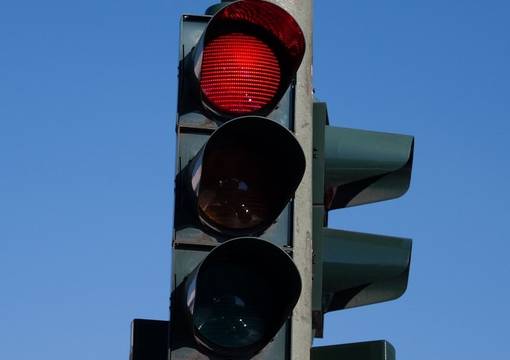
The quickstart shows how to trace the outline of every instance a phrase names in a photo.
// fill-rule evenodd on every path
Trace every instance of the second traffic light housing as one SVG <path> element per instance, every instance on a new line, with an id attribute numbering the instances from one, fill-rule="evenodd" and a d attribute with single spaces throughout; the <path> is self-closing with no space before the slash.
<path id="1" fill-rule="evenodd" d="M 329 126 L 326 103 L 314 103 L 313 222 L 313 248 L 314 252 L 312 306 L 313 327 L 316 337 L 323 337 L 323 319 L 326 312 L 333 311 L 391 300 L 399 297 L 406 291 L 410 265 L 412 243 L 410 239 L 332 229 L 327 228 L 328 212 L 332 210 L 396 198 L 405 193 L 409 186 L 411 176 L 414 144 L 414 138 L 411 136 L 335 127 Z"/>

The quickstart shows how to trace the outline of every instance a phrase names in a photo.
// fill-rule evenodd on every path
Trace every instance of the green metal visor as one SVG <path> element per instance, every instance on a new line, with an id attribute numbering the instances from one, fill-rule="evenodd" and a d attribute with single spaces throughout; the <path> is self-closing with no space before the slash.
<path id="1" fill-rule="evenodd" d="M 406 291 L 410 264 L 412 242 L 410 239 L 363 233 L 338 230 L 325 228 L 322 232 L 321 245 L 323 312 L 327 312 L 392 300 L 401 296 Z"/>
<path id="2" fill-rule="evenodd" d="M 313 327 L 315 331 L 315 337 L 323 337 L 323 328 L 324 314 L 328 312 L 383 302 L 398 298 L 406 291 L 410 267 L 412 244 L 411 239 L 388 236 L 324 228 L 320 225 L 324 210 L 320 207 L 314 207 L 314 253 L 315 261 L 313 267 Z"/>
<path id="3" fill-rule="evenodd" d="M 185 287 L 187 312 L 192 325 L 195 341 L 208 351 L 226 358 L 249 356 L 259 352 L 271 341 L 291 314 L 301 292 L 301 278 L 293 261 L 283 250 L 267 241 L 256 238 L 247 237 L 230 240 L 215 248 L 195 270 L 187 278 Z"/>
<path id="4" fill-rule="evenodd" d="M 189 178 L 195 198 L 199 220 L 212 230 L 234 236 L 259 234 L 272 224 L 290 200 L 301 180 L 305 169 L 305 160 L 303 150 L 294 136 L 289 130 L 275 122 L 263 117 L 249 116 L 234 119 L 224 124 L 213 133 L 208 141 L 194 159 L 191 165 Z"/>
<path id="5" fill-rule="evenodd" d="M 400 197 L 408 190 L 411 177 L 414 143 L 413 136 L 326 126 L 324 150 L 325 162 L 325 191 L 324 200 L 325 208 L 329 210 L 376 202 Z"/>

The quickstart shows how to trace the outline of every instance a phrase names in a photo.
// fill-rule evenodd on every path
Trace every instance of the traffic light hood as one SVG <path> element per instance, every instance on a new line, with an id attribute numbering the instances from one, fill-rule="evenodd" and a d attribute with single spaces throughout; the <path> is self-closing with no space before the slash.
<path id="1" fill-rule="evenodd" d="M 376 202 L 401 197 L 408 189 L 410 184 L 413 156 L 414 140 L 412 136 L 337 127 L 326 126 L 324 148 L 325 160 L 325 207 L 329 210 Z"/>
<path id="2" fill-rule="evenodd" d="M 410 239 L 324 228 L 322 231 L 321 246 L 322 273 L 323 311 L 327 312 L 392 300 L 401 296 L 405 291 L 407 287 L 410 264 L 412 243 Z"/>
<path id="3" fill-rule="evenodd" d="M 199 85 L 203 106 L 220 118 L 227 119 L 242 115 L 266 115 L 271 112 L 288 88 L 298 69 L 305 52 L 305 40 L 301 29 L 293 17 L 278 5 L 262 0 L 241 0 L 229 4 L 221 8 L 210 20 L 193 52 L 193 70 Z"/>
<path id="4" fill-rule="evenodd" d="M 414 136 L 328 126 L 329 122 L 326 103 L 316 102 L 314 106 L 314 156 L 313 174 L 314 181 L 313 198 L 314 205 L 323 204 L 326 211 L 382 201 L 397 198 L 407 192 L 410 184 L 412 169 L 414 146 Z"/>
<path id="5" fill-rule="evenodd" d="M 187 278 L 185 288 L 185 303 L 196 342 L 212 353 L 229 358 L 257 353 L 270 342 L 291 314 L 301 292 L 301 278 L 293 261 L 283 250 L 267 241 L 257 238 L 245 237 L 230 240 L 216 247 Z"/>
<path id="6" fill-rule="evenodd" d="M 193 161 L 190 170 L 190 183 L 196 202 L 197 213 L 200 221 L 212 230 L 236 236 L 259 234 L 272 224 L 292 197 L 302 178 L 305 168 L 305 159 L 303 151 L 293 134 L 286 128 L 267 118 L 255 116 L 248 116 L 232 120 L 224 124 L 215 131 Z"/>

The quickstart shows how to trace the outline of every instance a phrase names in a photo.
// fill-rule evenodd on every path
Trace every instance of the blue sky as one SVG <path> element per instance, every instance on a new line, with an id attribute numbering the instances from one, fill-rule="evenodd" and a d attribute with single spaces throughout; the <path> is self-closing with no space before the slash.
<path id="1" fill-rule="evenodd" d="M 129 348 L 129 323 L 135 317 L 167 319 L 168 313 L 175 138 L 174 134 L 179 16 L 184 13 L 200 14 L 213 2 L 180 0 L 147 2 L 23 0 L 3 4 L 0 16 L 0 259 L 0 359 L 127 359 Z M 510 351 L 507 344 L 510 302 L 507 223 L 510 218 L 509 174 L 506 148 L 510 134 L 510 3 L 503 1 L 346 1 L 315 2 L 314 55 L 314 85 L 318 99 L 328 102 L 332 125 L 409 134 L 416 136 L 413 176 L 410 191 L 400 199 L 331 213 L 330 227 L 414 238 L 409 288 L 400 300 L 326 315 L 325 338 L 315 344 L 329 344 L 380 339 L 387 339 L 396 346 L 398 359 L 477 359 L 508 358 Z"/>

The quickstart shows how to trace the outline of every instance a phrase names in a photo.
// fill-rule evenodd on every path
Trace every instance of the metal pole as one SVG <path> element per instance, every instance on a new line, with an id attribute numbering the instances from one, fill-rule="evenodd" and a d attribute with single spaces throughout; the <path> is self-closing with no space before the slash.
<path id="1" fill-rule="evenodd" d="M 294 232 L 293 257 L 302 277 L 302 294 L 293 312 L 291 328 L 291 360 L 309 360 L 312 341 L 311 321 L 312 277 L 312 179 L 313 129 L 312 122 L 313 118 L 312 69 L 312 0 L 270 0 L 287 10 L 299 23 L 305 36 L 306 44 L 306 52 L 297 75 L 295 110 L 295 134 L 305 153 L 306 163 L 306 170 L 302 181 L 295 195 L 294 208 Z"/>

